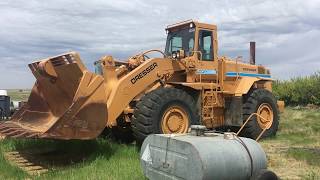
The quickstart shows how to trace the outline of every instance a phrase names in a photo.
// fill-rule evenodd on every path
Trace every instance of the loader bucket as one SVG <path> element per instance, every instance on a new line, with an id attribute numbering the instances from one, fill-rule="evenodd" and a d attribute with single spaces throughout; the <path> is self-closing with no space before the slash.
<path id="1" fill-rule="evenodd" d="M 29 66 L 36 79 L 36 81 L 27 103 L 21 109 L 17 111 L 9 121 L 0 124 L 0 133 L 6 137 L 21 138 L 35 138 L 62 139 L 66 140 L 71 139 L 94 139 L 102 132 L 106 125 L 107 121 L 107 100 L 105 90 L 103 77 L 90 72 L 86 69 L 77 53 L 73 52 L 29 64 Z"/>

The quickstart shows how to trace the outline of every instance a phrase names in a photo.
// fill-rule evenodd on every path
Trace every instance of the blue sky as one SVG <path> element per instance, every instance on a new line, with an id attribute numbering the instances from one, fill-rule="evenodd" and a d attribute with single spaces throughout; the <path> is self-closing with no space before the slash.
<path id="1" fill-rule="evenodd" d="M 9 88 L 31 88 L 34 82 L 34 77 L 26 65 L 30 62 L 72 50 L 78 51 L 89 69 L 93 69 L 92 63 L 103 55 L 110 55 L 123 60 L 132 55 L 141 51 L 153 48 L 164 49 L 166 36 L 164 28 L 169 24 L 188 19 L 193 19 L 203 22 L 217 24 L 219 40 L 219 55 L 224 55 L 232 57 L 242 56 L 246 59 L 249 53 L 249 41 L 257 41 L 257 63 L 265 65 L 270 68 L 274 78 L 281 79 L 288 79 L 293 77 L 309 75 L 320 69 L 320 15 L 320 0 L 314 0 L 268 0 L 202 0 L 194 1 L 186 0 L 180 1 L 158 0 L 132 0 L 128 1 L 120 0 L 55 0 L 51 1 L 31 0 L 26 1 L 20 0 L 0 0 L 0 7 L 0 89 Z"/>

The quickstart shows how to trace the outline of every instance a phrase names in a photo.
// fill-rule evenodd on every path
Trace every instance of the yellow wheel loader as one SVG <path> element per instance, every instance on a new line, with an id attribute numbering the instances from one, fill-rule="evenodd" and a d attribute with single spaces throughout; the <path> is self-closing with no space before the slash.
<path id="1" fill-rule="evenodd" d="M 250 115 L 255 114 L 242 130 L 242 135 L 253 138 L 257 137 L 261 131 L 267 129 L 263 137 L 275 135 L 279 125 L 279 108 L 282 109 L 283 103 L 277 102 L 272 92 L 272 81 L 269 69 L 259 65 L 255 65 L 254 44 L 252 44 L 250 63 L 244 63 L 240 58 L 234 59 L 218 56 L 217 26 L 189 20 L 166 27 L 167 37 L 165 51 L 155 50 L 150 50 L 131 57 L 125 62 L 115 60 L 110 56 L 106 56 L 95 62 L 96 73 L 89 72 L 80 59 L 79 54 L 72 52 L 28 64 L 36 80 L 27 103 L 18 111 L 14 114 L 10 121 L 6 121 L 0 125 L 0 133 L 7 137 L 20 138 L 74 139 L 93 139 L 99 136 L 105 130 L 111 131 L 114 136 L 128 142 L 135 140 L 142 142 L 147 135 L 157 133 L 186 133 L 192 124 L 203 124 L 209 129 L 239 129 Z M 155 57 L 155 53 L 159 53 L 159 57 Z M 149 53 L 153 54 L 152 59 Z"/>

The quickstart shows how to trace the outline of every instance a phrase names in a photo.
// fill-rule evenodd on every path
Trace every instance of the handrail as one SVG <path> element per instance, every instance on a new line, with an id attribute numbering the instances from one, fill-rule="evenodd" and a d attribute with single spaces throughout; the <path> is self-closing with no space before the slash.
<path id="1" fill-rule="evenodd" d="M 140 54 L 137 55 L 137 57 L 139 57 L 143 56 L 148 53 L 153 52 L 157 52 L 163 55 L 163 57 L 166 57 L 165 53 L 162 51 L 158 49 L 152 49 L 145 51 Z"/>
<path id="2" fill-rule="evenodd" d="M 202 60 L 202 52 L 200 51 L 192 51 L 192 53 L 199 53 L 200 55 L 200 61 L 197 57 L 197 61 L 199 64 Z M 201 74 L 203 73 L 200 73 L 200 78 L 199 76 L 200 80 L 200 84 L 202 81 L 202 75 Z"/>
<path id="3" fill-rule="evenodd" d="M 239 78 L 239 74 L 238 63 L 238 59 L 236 59 L 236 80 L 240 79 Z"/>
<path id="4" fill-rule="evenodd" d="M 255 115 L 260 118 L 261 118 L 266 121 L 268 121 L 268 120 L 264 118 L 260 115 L 256 113 L 252 113 L 246 120 L 245 122 L 241 127 L 236 134 L 238 136 L 244 127 L 248 122 L 250 120 L 251 120 L 254 115 Z M 266 127 L 264 128 L 263 129 L 261 133 L 260 133 L 256 139 L 256 141 L 258 141 L 266 130 L 270 128 L 272 124 L 272 122 L 270 121 L 271 123 L 268 123 Z"/>

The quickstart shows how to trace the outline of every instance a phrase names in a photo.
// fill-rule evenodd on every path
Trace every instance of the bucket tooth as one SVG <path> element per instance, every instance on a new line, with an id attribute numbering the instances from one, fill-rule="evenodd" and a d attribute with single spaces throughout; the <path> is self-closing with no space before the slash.
<path id="1" fill-rule="evenodd" d="M 6 137 L 13 138 L 21 138 L 26 137 L 24 138 L 32 137 L 30 138 L 37 137 L 35 136 L 39 133 L 29 130 L 25 129 L 15 124 L 10 122 L 6 122 L 1 124 L 0 133 Z"/>
<path id="2" fill-rule="evenodd" d="M 20 134 L 25 131 L 22 130 L 20 129 L 16 130 L 15 130 L 11 132 L 7 133 L 5 133 L 6 136 L 10 136 L 11 137 L 15 135 Z"/>
<path id="3" fill-rule="evenodd" d="M 9 129 L 2 130 L 1 133 L 6 135 L 6 134 L 16 130 L 17 129 L 7 128 Z"/>
<path id="4" fill-rule="evenodd" d="M 5 135 L 14 131 L 16 131 L 20 130 L 20 131 L 24 129 L 17 127 L 9 127 L 6 129 L 0 130 L 0 133 L 5 134 Z"/>
<path id="5" fill-rule="evenodd" d="M 19 134 L 11 136 L 13 138 L 19 138 L 24 137 L 29 133 L 25 131 L 26 132 L 23 132 Z"/>
<path id="6" fill-rule="evenodd" d="M 0 131 L 4 130 L 5 129 L 17 127 L 16 125 L 5 123 L 4 125 L 4 123 L 0 125 Z"/>
<path id="7" fill-rule="evenodd" d="M 9 128 L 11 127 L 3 126 L 1 127 L 0 128 L 0 132 Z"/>
<path id="8" fill-rule="evenodd" d="M 36 133 L 31 133 L 31 134 L 24 137 L 28 138 L 35 138 L 39 135 Z"/>

